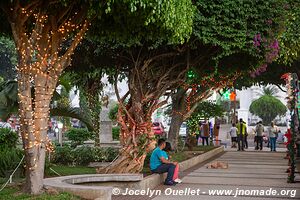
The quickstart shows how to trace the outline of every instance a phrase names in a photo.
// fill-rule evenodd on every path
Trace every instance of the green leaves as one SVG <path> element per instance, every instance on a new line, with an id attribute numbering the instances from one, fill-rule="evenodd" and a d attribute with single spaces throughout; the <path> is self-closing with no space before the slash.
<path id="1" fill-rule="evenodd" d="M 192 0 L 110 0 L 107 4 L 106 13 L 99 21 L 95 22 L 90 36 L 99 41 L 107 42 L 109 41 L 114 44 L 125 46 L 139 45 L 145 43 L 155 45 L 158 41 L 166 43 L 182 43 L 187 40 L 192 32 L 193 18 L 195 8 L 192 4 Z"/>
<path id="2" fill-rule="evenodd" d="M 286 107 L 281 101 L 274 97 L 270 95 L 264 95 L 259 98 L 260 99 L 255 100 L 251 103 L 249 111 L 253 114 L 260 117 L 263 121 L 264 124 L 270 124 L 272 120 L 273 120 L 277 117 L 275 116 L 281 116 L 285 114 L 287 110 Z"/>
<path id="3" fill-rule="evenodd" d="M 279 18 L 284 16 L 284 9 L 282 5 L 284 1 L 280 0 L 269 0 L 265 1 L 249 0 L 224 0 L 220 1 L 200 0 L 196 1 L 197 10 L 194 21 L 193 35 L 200 41 L 205 44 L 213 46 L 219 49 L 218 53 L 214 57 L 216 63 L 223 58 L 237 53 L 238 52 L 243 52 L 254 57 L 258 60 L 264 59 L 265 53 L 264 51 L 258 51 L 253 44 L 253 39 L 256 34 L 260 33 L 266 40 L 269 38 L 276 38 L 280 30 L 278 27 L 281 22 Z M 270 24 L 268 24 L 268 20 L 272 20 Z"/>
<path id="4" fill-rule="evenodd" d="M 300 45 L 300 4 L 298 1 L 294 1 L 289 4 L 287 17 L 286 15 L 285 27 L 281 34 L 279 38 L 280 46 L 280 57 L 279 62 L 286 64 L 291 64 L 296 60 L 300 58 L 300 51 L 299 53 Z"/>
<path id="5" fill-rule="evenodd" d="M 0 76 L 4 77 L 5 79 L 14 78 L 15 72 L 15 67 L 17 64 L 17 54 L 15 49 L 15 45 L 13 41 L 9 38 L 5 36 L 1 36 L 1 33 L 0 35 Z"/>
<path id="6" fill-rule="evenodd" d="M 194 112 L 188 120 L 187 124 L 191 133 L 198 133 L 199 121 L 206 119 L 208 119 L 214 117 L 219 117 L 223 116 L 224 111 L 222 107 L 210 101 L 204 101 L 200 103 L 199 104 Z"/>
<path id="7" fill-rule="evenodd" d="M 82 145 L 84 141 L 86 141 L 93 138 L 93 134 L 86 129 L 82 128 L 70 128 L 65 134 L 68 138 L 68 139 L 72 141 L 72 143 L 74 146 L 75 147 L 78 145 Z"/>
<path id="8" fill-rule="evenodd" d="M 17 82 L 15 81 L 7 81 L 9 82 L 5 82 L 0 85 L 0 117 L 1 119 L 6 120 L 12 113 L 16 113 L 17 112 L 18 104 L 17 86 Z"/>
<path id="9" fill-rule="evenodd" d="M 0 126 L 0 149 L 2 149 L 6 147 L 11 148 L 16 148 L 17 143 L 19 138 L 18 133 L 12 130 L 13 129 L 5 128 L 1 128 Z"/>

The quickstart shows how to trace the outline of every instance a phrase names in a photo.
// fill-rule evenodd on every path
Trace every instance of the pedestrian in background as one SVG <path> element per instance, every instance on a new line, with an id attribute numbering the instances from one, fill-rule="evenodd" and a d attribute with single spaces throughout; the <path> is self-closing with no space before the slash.
<path id="1" fill-rule="evenodd" d="M 200 128 L 200 135 L 202 139 L 202 144 L 204 147 L 205 140 L 206 142 L 207 147 L 209 145 L 208 143 L 208 139 L 210 135 L 210 131 L 209 124 L 208 125 L 207 120 L 205 120 L 204 123 L 203 122 Z"/>
<path id="2" fill-rule="evenodd" d="M 276 141 L 278 136 L 279 130 L 278 128 L 272 120 L 271 125 L 268 130 L 269 134 L 270 148 L 271 148 L 270 151 L 272 151 L 276 152 Z"/>
<path id="3" fill-rule="evenodd" d="M 242 117 L 239 121 L 239 123 L 237 125 L 238 132 L 237 133 L 238 149 L 238 151 L 244 151 L 244 140 L 246 132 L 246 127 L 245 122 L 244 124 Z"/>
<path id="4" fill-rule="evenodd" d="M 237 124 L 233 123 L 231 129 L 230 128 L 231 143 L 232 143 L 231 148 L 236 148 L 237 136 L 238 128 L 237 130 L 236 125 Z"/>
<path id="5" fill-rule="evenodd" d="M 218 139 L 220 128 L 220 124 L 216 119 L 216 121 L 213 128 L 213 136 L 215 137 L 216 145 L 220 144 L 219 143 L 219 139 Z"/>
<path id="6" fill-rule="evenodd" d="M 248 149 L 248 140 L 247 139 L 248 135 L 247 126 L 245 121 L 243 121 L 245 128 L 244 141 L 245 149 Z"/>
<path id="7" fill-rule="evenodd" d="M 255 129 L 256 134 L 255 138 L 256 136 L 256 150 L 260 149 L 261 151 L 263 148 L 263 139 L 264 127 L 262 123 L 262 121 L 259 121 Z"/>

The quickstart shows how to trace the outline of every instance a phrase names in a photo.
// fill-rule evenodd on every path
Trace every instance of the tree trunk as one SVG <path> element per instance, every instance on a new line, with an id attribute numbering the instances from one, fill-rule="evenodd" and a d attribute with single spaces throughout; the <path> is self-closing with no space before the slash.
<path id="1" fill-rule="evenodd" d="M 88 102 L 87 100 L 89 110 L 91 117 L 93 125 L 95 141 L 95 146 L 100 146 L 100 121 L 101 105 L 100 98 L 98 92 L 99 91 L 93 91 L 91 92 L 83 92 L 86 94 L 87 98 Z"/>
<path id="2" fill-rule="evenodd" d="M 75 5 L 61 6 L 59 2 L 52 2 L 52 4 L 46 1 L 31 1 L 29 2 L 11 1 L 11 5 L 1 7 L 9 21 L 18 56 L 17 76 L 18 80 L 19 113 L 20 119 L 20 129 L 25 153 L 26 171 L 26 184 L 25 188 L 27 193 L 36 194 L 42 192 L 44 172 L 45 150 L 49 147 L 47 137 L 50 103 L 54 91 L 59 77 L 62 72 L 71 62 L 71 56 L 87 30 L 90 21 L 85 20 L 88 8 L 83 6 L 79 11 Z M 61 47 L 65 39 L 73 39 L 68 46 Z M 50 11 L 55 8 L 58 11 L 54 13 Z M 39 9 L 42 7 L 46 9 Z M 65 27 L 60 29 L 58 27 Z M 74 15 L 78 12 L 78 15 Z"/>
<path id="3" fill-rule="evenodd" d="M 132 119 L 128 119 L 128 114 L 122 117 L 123 110 L 120 105 L 118 115 L 119 120 L 118 120 L 121 125 L 120 136 L 120 140 L 123 147 L 120 151 L 119 156 L 112 164 L 103 170 L 99 170 L 98 173 L 138 173 L 142 171 L 147 153 L 148 153 L 154 149 L 156 141 L 153 133 L 151 127 L 152 124 L 150 118 L 148 120 L 144 120 L 140 118 L 135 121 Z M 142 113 L 140 116 L 144 116 L 149 114 Z M 134 111 L 136 109 L 130 109 L 126 109 Z M 136 116 L 139 115 L 137 111 Z"/>
<path id="4" fill-rule="evenodd" d="M 138 173 L 142 171 L 144 165 L 144 161 L 147 154 L 155 148 L 156 141 L 152 129 L 151 115 L 161 104 L 157 101 L 143 98 L 142 92 L 135 87 L 137 78 L 136 80 L 131 77 L 129 79 L 129 85 L 130 97 L 128 103 L 124 104 L 125 99 L 129 95 L 129 91 L 122 99 L 120 99 L 116 83 L 115 85 L 116 93 L 119 101 L 118 118 L 118 122 L 121 128 L 120 131 L 120 142 L 123 147 L 120 151 L 118 158 L 109 166 L 102 170 L 99 170 L 98 173 Z"/>
<path id="5" fill-rule="evenodd" d="M 38 75 L 36 75 L 34 80 L 35 82 L 34 93 L 32 93 L 31 84 L 28 74 L 24 73 L 19 73 L 18 75 L 19 105 L 20 117 L 21 133 L 23 141 L 23 145 L 25 152 L 25 161 L 26 165 L 25 170 L 26 178 L 25 191 L 31 194 L 37 194 L 41 192 L 43 185 L 44 172 L 45 158 L 45 154 L 47 142 L 47 134 L 49 111 L 49 106 L 54 87 L 56 86 L 56 80 L 55 80 Z"/>
<path id="6" fill-rule="evenodd" d="M 25 155 L 26 161 L 25 159 L 26 165 L 26 169 L 25 173 L 26 177 L 25 191 L 31 194 L 38 194 L 42 191 L 43 185 L 44 172 L 45 160 L 45 148 L 41 146 L 38 146 L 31 149 L 25 151 Z"/>
<path id="7" fill-rule="evenodd" d="M 180 128 L 183 122 L 183 116 L 185 109 L 185 90 L 184 90 L 180 88 L 180 90 L 179 88 L 174 96 L 172 96 L 172 117 L 169 131 L 168 136 L 168 140 L 171 142 L 172 146 L 173 149 L 177 150 L 178 146 L 178 140 L 179 136 Z"/>

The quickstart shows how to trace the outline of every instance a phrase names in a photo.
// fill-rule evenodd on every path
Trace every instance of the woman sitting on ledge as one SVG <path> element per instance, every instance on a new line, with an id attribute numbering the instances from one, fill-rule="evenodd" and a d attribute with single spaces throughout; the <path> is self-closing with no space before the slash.
<path id="1" fill-rule="evenodd" d="M 166 145 L 164 149 L 163 150 L 164 155 L 163 155 L 165 159 L 169 160 L 172 158 L 170 157 L 172 156 L 168 155 L 172 150 L 171 144 L 168 142 L 166 142 Z M 174 173 L 173 180 L 174 181 L 177 183 L 182 183 L 182 181 L 183 180 L 179 179 L 179 166 L 177 163 L 176 166 Z"/>
<path id="2" fill-rule="evenodd" d="M 158 144 L 157 148 L 155 148 L 151 155 L 150 160 L 150 168 L 152 173 L 156 173 L 161 174 L 166 172 L 168 173 L 164 183 L 166 185 L 176 185 L 176 183 L 173 179 L 176 166 L 179 163 L 175 162 L 172 162 L 165 158 L 164 156 L 165 154 L 163 150 L 166 146 L 166 142 L 165 139 L 162 138 L 158 140 Z"/>

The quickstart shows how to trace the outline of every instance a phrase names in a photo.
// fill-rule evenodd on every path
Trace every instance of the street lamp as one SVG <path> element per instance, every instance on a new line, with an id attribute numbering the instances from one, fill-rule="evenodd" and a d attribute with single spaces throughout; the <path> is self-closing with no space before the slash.
<path id="1" fill-rule="evenodd" d="M 57 126 L 59 130 L 58 139 L 60 146 L 62 146 L 62 133 L 63 123 L 59 121 L 58 123 L 57 121 Z"/>

